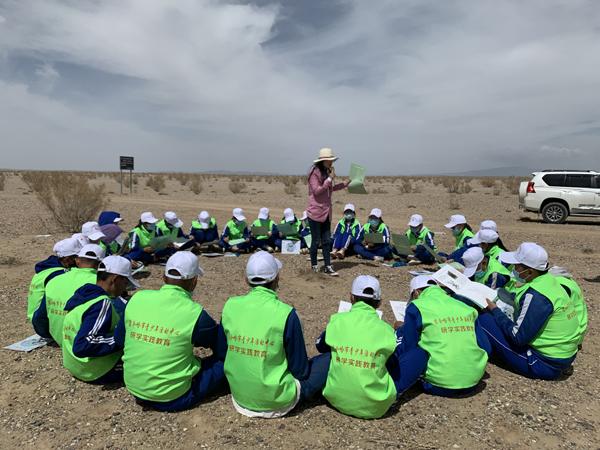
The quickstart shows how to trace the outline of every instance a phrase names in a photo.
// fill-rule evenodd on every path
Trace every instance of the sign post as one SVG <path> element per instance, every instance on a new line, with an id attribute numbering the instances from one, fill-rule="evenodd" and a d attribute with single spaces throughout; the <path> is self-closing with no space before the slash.
<path id="1" fill-rule="evenodd" d="M 121 177 L 120 175 L 121 187 L 121 196 L 123 193 L 123 170 L 129 170 L 130 174 L 130 195 L 133 191 L 132 182 L 132 172 L 134 169 L 134 157 L 130 156 L 120 156 L 120 171 Z"/>

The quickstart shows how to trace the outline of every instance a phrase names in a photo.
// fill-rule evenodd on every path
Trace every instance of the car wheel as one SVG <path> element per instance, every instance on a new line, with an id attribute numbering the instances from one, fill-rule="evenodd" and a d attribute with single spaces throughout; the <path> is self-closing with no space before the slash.
<path id="1" fill-rule="evenodd" d="M 542 217 L 544 222 L 548 223 L 557 224 L 561 224 L 565 222 L 568 216 L 568 211 L 566 207 L 561 203 L 555 202 L 546 204 L 542 210 Z"/>

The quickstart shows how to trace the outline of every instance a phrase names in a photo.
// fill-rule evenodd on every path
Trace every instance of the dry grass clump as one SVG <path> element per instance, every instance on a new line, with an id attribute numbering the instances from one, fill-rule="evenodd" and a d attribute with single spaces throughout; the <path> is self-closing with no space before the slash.
<path id="1" fill-rule="evenodd" d="M 152 189 L 156 192 L 159 193 L 164 189 L 166 185 L 165 180 L 163 175 L 151 175 L 147 178 L 146 182 L 146 186 Z"/>
<path id="2" fill-rule="evenodd" d="M 2 191 L 5 189 L 6 175 L 4 172 L 0 172 L 0 191 Z"/>
<path id="3" fill-rule="evenodd" d="M 203 189 L 203 185 L 201 181 L 202 180 L 201 176 L 194 176 L 190 184 L 190 189 L 193 193 L 197 195 L 201 193 Z"/>
<path id="4" fill-rule="evenodd" d="M 246 190 L 247 186 L 244 182 L 240 181 L 233 180 L 231 181 L 230 181 L 228 186 L 230 191 L 235 194 L 237 194 L 241 193 Z"/>
<path id="5" fill-rule="evenodd" d="M 495 186 L 496 186 L 496 181 L 494 178 L 490 177 L 483 177 L 485 178 L 481 178 L 479 181 L 482 186 L 486 188 L 491 188 Z"/>
<path id="6" fill-rule="evenodd" d="M 106 206 L 105 189 L 104 184 L 96 186 L 90 186 L 87 176 L 56 172 L 26 172 L 21 176 L 40 201 L 51 213 L 55 221 L 64 231 L 73 232 L 79 231 L 83 223 L 97 216 L 100 211 Z"/>
<path id="7" fill-rule="evenodd" d="M 499 196 L 501 193 L 502 189 L 500 184 L 495 183 L 493 186 L 493 195 L 495 196 Z"/>
<path id="8" fill-rule="evenodd" d="M 510 193 L 515 195 L 519 193 L 520 183 L 527 180 L 525 178 L 517 177 L 507 177 L 503 179 L 503 182 L 507 189 Z"/>
<path id="9" fill-rule="evenodd" d="M 460 209 L 460 198 L 459 196 L 455 194 L 451 194 L 448 202 L 448 206 L 451 211 L 461 210 Z"/>
<path id="10" fill-rule="evenodd" d="M 300 190 L 298 185 L 299 177 L 291 176 L 293 177 L 287 177 L 284 179 L 282 181 L 284 185 L 284 192 L 289 195 L 293 195 L 295 196 L 299 194 L 299 190 Z"/>
<path id="11" fill-rule="evenodd" d="M 400 178 L 400 182 L 397 186 L 399 193 L 407 194 L 413 192 L 413 187 L 412 182 L 410 178 Z"/>
<path id="12" fill-rule="evenodd" d="M 470 184 L 470 181 L 465 179 L 452 177 L 447 177 L 442 180 L 443 186 L 446 187 L 448 193 L 455 194 L 462 194 L 471 192 L 472 188 Z"/>

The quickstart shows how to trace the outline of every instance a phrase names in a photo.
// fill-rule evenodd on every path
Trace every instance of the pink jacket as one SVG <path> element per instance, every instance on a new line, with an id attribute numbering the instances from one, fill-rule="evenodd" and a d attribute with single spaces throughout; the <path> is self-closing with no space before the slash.
<path id="1" fill-rule="evenodd" d="M 307 214 L 309 218 L 317 222 L 323 222 L 332 217 L 332 192 L 343 189 L 347 187 L 347 183 L 339 183 L 334 186 L 331 177 L 324 177 L 318 168 L 313 167 L 309 175 L 308 181 L 309 199 L 307 209 Z"/>

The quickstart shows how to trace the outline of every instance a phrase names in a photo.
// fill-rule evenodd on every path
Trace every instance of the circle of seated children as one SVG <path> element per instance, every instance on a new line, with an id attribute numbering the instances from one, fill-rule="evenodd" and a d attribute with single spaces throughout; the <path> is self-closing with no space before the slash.
<path id="1" fill-rule="evenodd" d="M 410 218 L 407 231 L 392 252 L 408 261 L 460 261 L 461 276 L 479 286 L 500 289 L 482 304 L 441 282 L 431 273 L 416 274 L 410 282 L 408 302 L 390 302 L 396 318 L 394 328 L 380 318 L 383 295 L 378 279 L 361 274 L 351 282 L 348 307 L 333 315 L 316 342 L 317 356 L 308 359 L 301 323 L 296 311 L 278 296 L 282 263 L 272 255 L 284 237 L 303 240 L 303 218 L 298 220 L 291 209 L 286 209 L 281 224 L 290 224 L 283 237 L 264 207 L 254 224 L 260 230 L 254 235 L 248 229 L 243 211 L 237 207 L 219 237 L 216 221 L 204 210 L 193 223 L 188 236 L 182 232 L 182 222 L 174 212 L 167 212 L 160 221 L 147 211 L 125 240 L 116 241 L 119 213 L 104 212 L 98 222 L 85 223 L 81 233 L 55 243 L 52 256 L 36 265 L 28 296 L 28 316 L 37 334 L 53 341 L 62 349 L 64 367 L 78 380 L 95 384 L 122 382 L 138 403 L 164 412 L 188 409 L 210 397 L 231 391 L 233 408 L 247 417 L 271 418 L 284 416 L 298 405 L 321 395 L 332 407 L 345 414 L 361 418 L 382 418 L 406 391 L 416 385 L 427 394 L 457 398 L 477 393 L 489 359 L 524 377 L 553 380 L 569 375 L 587 329 L 587 310 L 581 289 L 566 271 L 550 267 L 546 250 L 534 243 L 524 242 L 513 252 L 506 251 L 493 221 L 484 221 L 475 235 L 463 215 L 453 215 L 446 226 L 457 239 L 452 253 L 438 254 L 431 232 L 417 213 Z M 246 262 L 247 294 L 227 299 L 219 324 L 191 297 L 203 273 L 197 254 L 174 247 L 181 236 L 196 243 L 239 251 L 260 247 Z M 339 259 L 348 256 L 352 248 L 362 257 L 389 257 L 377 245 L 391 245 L 389 232 L 379 209 L 373 209 L 365 226 L 356 222 L 354 205 L 348 204 L 336 229 L 333 248 Z M 167 257 L 161 289 L 140 289 L 129 298 L 127 292 L 138 288 L 132 261 L 155 261 Z M 200 359 L 194 356 L 194 346 L 212 350 L 212 356 Z M 154 238 L 167 236 L 169 245 L 157 250 Z M 382 241 L 372 233 L 384 235 Z"/>

